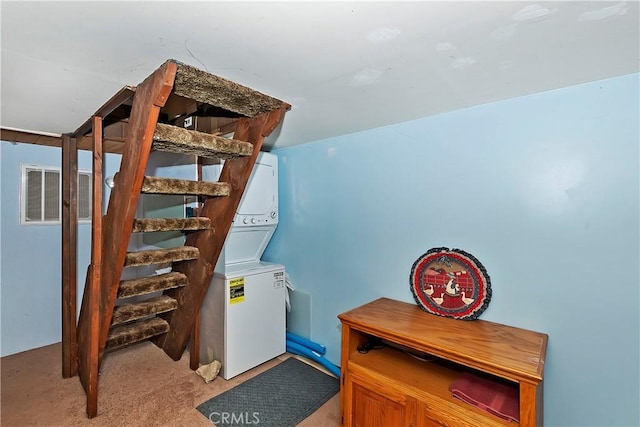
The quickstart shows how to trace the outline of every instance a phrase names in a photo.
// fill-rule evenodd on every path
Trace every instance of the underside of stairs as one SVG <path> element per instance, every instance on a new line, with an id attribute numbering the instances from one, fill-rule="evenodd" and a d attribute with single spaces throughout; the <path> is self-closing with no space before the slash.
<path id="1" fill-rule="evenodd" d="M 98 381 L 101 362 L 107 353 L 149 338 L 175 361 L 181 358 L 197 324 L 200 308 L 244 190 L 264 140 L 282 121 L 291 105 L 251 89 L 170 59 L 136 87 L 126 87 L 109 100 L 88 120 L 74 132 L 63 136 L 63 263 L 62 286 L 63 308 L 63 377 L 78 375 L 87 395 L 87 415 L 91 418 L 98 414 Z M 88 136 L 93 138 L 93 196 L 91 261 L 88 267 L 79 319 L 76 323 L 77 184 L 73 178 L 77 172 L 77 141 Z M 147 163 L 152 150 L 191 156 L 225 160 L 218 182 L 175 179 L 147 175 Z M 195 218 L 147 218 L 138 216 L 141 194 L 194 196 L 198 201 Z M 102 205 L 104 140 L 122 139 L 120 169 L 114 178 L 105 215 Z M 184 234 L 185 246 L 128 251 L 132 233 L 154 233 L 174 230 Z M 155 272 L 131 279 L 129 272 L 142 266 L 151 266 L 140 270 Z M 209 125 L 186 129 L 187 118 Z"/>

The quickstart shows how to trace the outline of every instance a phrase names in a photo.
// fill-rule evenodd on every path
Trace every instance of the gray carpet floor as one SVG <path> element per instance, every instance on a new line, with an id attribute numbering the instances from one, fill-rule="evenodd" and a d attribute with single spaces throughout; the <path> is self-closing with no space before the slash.
<path id="1" fill-rule="evenodd" d="M 217 426 L 236 427 L 255 425 L 262 427 L 293 427 L 311 414 L 339 391 L 339 383 L 338 379 L 294 358 L 290 358 L 253 378 L 199 405 L 196 409 Z"/>

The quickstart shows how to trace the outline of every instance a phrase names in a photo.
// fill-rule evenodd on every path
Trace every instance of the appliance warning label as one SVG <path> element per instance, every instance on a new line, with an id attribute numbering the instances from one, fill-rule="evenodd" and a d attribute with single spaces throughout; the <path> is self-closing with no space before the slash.
<path id="1" fill-rule="evenodd" d="M 284 279 L 284 272 L 280 271 L 282 272 L 274 272 L 274 288 L 283 288 L 285 280 Z"/>
<path id="2" fill-rule="evenodd" d="M 242 302 L 245 300 L 245 284 L 244 277 L 240 278 L 231 279 L 229 283 L 230 288 L 230 292 L 229 303 L 234 304 Z"/>

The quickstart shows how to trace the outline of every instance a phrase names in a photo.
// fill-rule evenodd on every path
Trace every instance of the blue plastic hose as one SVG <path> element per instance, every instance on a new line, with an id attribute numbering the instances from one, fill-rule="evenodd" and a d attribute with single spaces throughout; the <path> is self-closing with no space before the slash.
<path id="1" fill-rule="evenodd" d="M 293 342 L 297 343 L 323 356 L 326 352 L 326 347 L 323 345 L 314 342 L 308 339 L 292 333 L 288 332 L 286 334 L 286 339 Z"/>
<path id="2" fill-rule="evenodd" d="M 287 340 L 286 343 L 286 350 L 291 353 L 306 357 L 320 364 L 328 370 L 334 375 L 340 379 L 340 368 L 329 361 L 321 355 L 293 341 Z"/>

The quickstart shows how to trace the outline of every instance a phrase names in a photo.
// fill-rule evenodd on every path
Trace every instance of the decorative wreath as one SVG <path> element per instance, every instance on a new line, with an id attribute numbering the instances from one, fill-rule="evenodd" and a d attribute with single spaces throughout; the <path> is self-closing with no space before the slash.
<path id="1" fill-rule="evenodd" d="M 465 320 L 474 320 L 488 307 L 492 293 L 490 283 L 490 278 L 484 267 L 475 257 L 459 249 L 449 249 L 445 247 L 431 249 L 415 261 L 412 267 L 410 277 L 410 287 L 416 301 L 425 311 L 437 315 Z"/>

